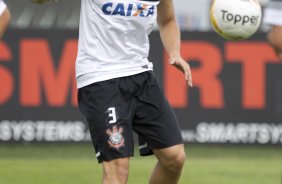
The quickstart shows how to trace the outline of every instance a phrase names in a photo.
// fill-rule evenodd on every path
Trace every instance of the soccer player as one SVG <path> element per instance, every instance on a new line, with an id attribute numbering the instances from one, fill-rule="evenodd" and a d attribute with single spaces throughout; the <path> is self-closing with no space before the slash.
<path id="1" fill-rule="evenodd" d="M 177 184 L 185 161 L 185 154 L 183 142 L 178 122 L 172 109 L 165 98 L 163 93 L 159 87 L 153 73 L 153 64 L 148 60 L 149 46 L 148 36 L 152 30 L 156 19 L 158 24 L 162 42 L 170 58 L 169 63 L 184 73 L 188 85 L 192 86 L 192 79 L 189 64 L 180 56 L 180 32 L 176 23 L 173 4 L 172 0 L 81 0 L 81 10 L 78 52 L 76 64 L 76 73 L 78 89 L 78 98 L 79 108 L 86 117 L 89 127 L 98 162 L 103 165 L 103 184 L 127 184 L 129 167 L 129 158 L 133 156 L 134 150 L 133 130 L 138 134 L 140 154 L 144 156 L 154 154 L 158 160 L 149 180 L 149 184 Z M 31 0 L 35 2 L 41 3 L 45 0 Z"/>
<path id="2" fill-rule="evenodd" d="M 278 55 L 281 60 L 282 60 L 282 1 L 280 0 L 271 0 L 267 5 L 264 12 L 264 23 L 265 23 L 271 26 L 271 28 L 268 33 L 267 38 L 268 41 Z"/>
<path id="3" fill-rule="evenodd" d="M 3 0 L 0 0 L 0 38 L 2 38 L 6 29 L 7 29 L 9 23 L 11 18 L 11 16 L 6 4 L 5 3 Z"/>

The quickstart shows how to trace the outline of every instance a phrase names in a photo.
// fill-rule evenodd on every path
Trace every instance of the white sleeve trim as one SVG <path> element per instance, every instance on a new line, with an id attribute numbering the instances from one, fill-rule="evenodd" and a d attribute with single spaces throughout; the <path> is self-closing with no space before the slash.
<path id="1" fill-rule="evenodd" d="M 5 1 L 0 0 L 0 17 L 2 15 L 5 10 L 7 6 L 4 2 Z"/>
<path id="2" fill-rule="evenodd" d="M 264 20 L 263 20 L 265 24 L 273 25 L 282 26 L 282 10 L 280 9 L 272 9 L 266 8 L 264 12 Z"/>

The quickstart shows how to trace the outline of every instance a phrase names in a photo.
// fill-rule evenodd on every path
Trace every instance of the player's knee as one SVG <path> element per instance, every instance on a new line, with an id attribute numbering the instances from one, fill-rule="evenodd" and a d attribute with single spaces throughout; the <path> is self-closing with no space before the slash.
<path id="1" fill-rule="evenodd" d="M 128 170 L 124 168 L 120 168 L 114 171 L 104 171 L 103 181 L 104 179 L 104 181 L 108 181 L 109 184 L 110 183 L 124 184 L 127 183 L 128 177 Z M 107 183 L 108 182 L 105 182 L 103 183 Z"/>
<path id="2" fill-rule="evenodd" d="M 178 153 L 173 161 L 172 168 L 173 168 L 178 171 L 181 170 L 182 170 L 182 168 L 185 162 L 186 156 L 184 150 L 179 152 Z"/>
<path id="3" fill-rule="evenodd" d="M 170 157 L 170 159 L 163 161 L 166 163 L 163 163 L 166 168 L 167 169 L 171 171 L 172 172 L 181 172 L 182 169 L 184 165 L 186 157 L 184 150 L 180 150 Z"/>
<path id="4" fill-rule="evenodd" d="M 129 173 L 128 168 L 120 167 L 119 167 L 117 171 L 115 173 L 115 179 L 119 181 L 121 182 L 119 183 L 127 183 Z"/>
<path id="5" fill-rule="evenodd" d="M 110 183 L 116 183 L 120 184 L 127 183 L 129 172 L 129 167 L 127 162 L 118 161 L 113 164 L 109 166 L 104 166 L 103 174 L 104 172 L 103 180 L 106 181 L 110 181 Z"/>

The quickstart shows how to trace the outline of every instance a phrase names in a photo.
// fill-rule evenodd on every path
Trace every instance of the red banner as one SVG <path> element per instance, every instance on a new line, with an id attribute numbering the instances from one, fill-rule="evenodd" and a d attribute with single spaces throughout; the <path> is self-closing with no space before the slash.
<path id="1" fill-rule="evenodd" d="M 161 42 L 158 33 L 154 32 L 151 36 L 151 46 L 150 59 L 154 64 L 154 69 L 157 77 L 177 115 L 181 123 L 183 137 L 186 142 L 206 143 L 261 144 L 282 144 L 282 63 L 278 59 L 270 46 L 266 43 L 264 34 L 258 34 L 246 41 L 235 42 L 223 40 L 214 33 L 198 33 L 182 32 L 181 52 L 185 60 L 191 64 L 194 88 L 189 88 L 180 72 L 168 64 L 168 57 L 161 46 Z M 89 134 L 83 118 L 77 108 L 75 76 L 75 63 L 77 48 L 77 32 L 73 31 L 11 30 L 0 43 L 0 142 L 27 141 L 33 141 L 37 142 L 52 141 L 66 142 L 73 141 L 89 141 Z"/>

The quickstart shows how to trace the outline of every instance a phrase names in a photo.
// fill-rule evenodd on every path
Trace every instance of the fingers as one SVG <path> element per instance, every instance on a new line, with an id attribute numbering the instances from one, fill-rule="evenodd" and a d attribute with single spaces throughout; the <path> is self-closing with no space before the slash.
<path id="1" fill-rule="evenodd" d="M 193 87 L 192 76 L 192 74 L 189 66 L 189 64 L 187 69 L 185 69 L 185 78 L 188 83 L 189 86 L 192 87 Z"/>
<path id="2" fill-rule="evenodd" d="M 184 61 L 182 62 L 180 62 L 176 60 L 171 60 L 169 61 L 171 65 L 173 65 L 178 69 L 184 73 L 185 80 L 187 81 L 189 86 L 192 87 L 193 87 L 192 76 L 192 74 L 189 64 Z"/>
<path id="3" fill-rule="evenodd" d="M 190 72 L 188 75 L 188 80 L 187 78 L 188 84 L 191 88 L 192 86 L 193 88 L 192 75 Z"/>

